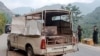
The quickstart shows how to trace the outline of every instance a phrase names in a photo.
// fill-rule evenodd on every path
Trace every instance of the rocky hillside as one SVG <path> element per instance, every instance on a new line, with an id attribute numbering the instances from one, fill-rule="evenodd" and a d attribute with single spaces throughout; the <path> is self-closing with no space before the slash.
<path id="1" fill-rule="evenodd" d="M 1 1 L 0 4 L 0 11 L 3 12 L 7 13 L 11 15 L 12 13 Z"/>
<path id="2" fill-rule="evenodd" d="M 18 14 L 23 15 L 29 13 L 33 11 L 33 8 L 29 7 L 19 7 L 14 9 L 11 11 L 15 14 Z"/>
<path id="3" fill-rule="evenodd" d="M 9 24 L 11 21 L 12 12 L 1 2 L 0 3 L 0 13 L 4 13 L 6 17 L 6 18 L 8 21 Z"/>
<path id="4" fill-rule="evenodd" d="M 96 24 L 100 23 L 100 7 L 97 7 L 94 11 L 88 14 L 84 17 L 84 22 L 90 24 Z"/>
<path id="5" fill-rule="evenodd" d="M 82 20 L 81 19 L 79 24 L 83 26 L 82 27 L 85 33 L 84 34 L 85 37 L 91 37 L 93 32 L 93 26 L 97 25 L 96 26 L 98 27 L 99 33 L 99 38 L 100 36 L 100 7 L 97 7 L 94 11 L 90 13 L 85 16 L 84 17 Z M 83 22 L 83 23 L 82 24 L 82 22 Z"/>
<path id="6" fill-rule="evenodd" d="M 77 7 L 79 7 L 82 13 L 82 14 L 86 15 L 87 14 L 93 11 L 93 10 L 95 10 L 96 7 L 100 6 L 100 0 L 94 0 L 94 2 L 91 3 L 78 3 L 78 2 L 72 3 L 72 5 L 76 5 Z M 43 9 L 61 9 L 61 6 L 67 6 L 63 4 L 53 4 L 48 6 L 48 5 L 37 9 L 35 9 L 39 11 L 39 10 L 43 10 Z M 16 8 L 13 10 L 12 11 L 14 11 L 15 13 L 18 13 L 18 12 L 20 13 L 24 11 L 25 12 L 26 11 L 26 12 L 32 10 L 29 7 L 24 8 L 23 10 L 22 8 Z M 25 9 L 28 9 L 28 10 Z M 34 8 L 34 7 L 33 7 Z M 17 12 L 16 12 L 17 11 Z M 20 12 L 19 11 L 20 11 Z"/>

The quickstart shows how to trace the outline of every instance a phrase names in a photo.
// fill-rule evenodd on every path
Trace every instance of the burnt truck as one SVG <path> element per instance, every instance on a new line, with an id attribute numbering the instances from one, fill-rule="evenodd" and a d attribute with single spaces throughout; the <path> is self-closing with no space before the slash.
<path id="1" fill-rule="evenodd" d="M 7 40 L 8 50 L 19 49 L 23 50 L 27 52 L 27 56 L 36 56 L 34 55 L 43 56 L 48 56 L 52 55 L 57 56 L 63 56 L 63 54 L 77 51 L 78 50 L 77 43 L 77 36 L 74 32 L 73 34 L 72 24 L 71 13 L 70 11 L 62 10 L 45 10 L 41 11 L 37 11 L 32 13 L 17 17 L 13 17 L 11 25 L 11 32 L 8 36 L 8 42 Z"/>

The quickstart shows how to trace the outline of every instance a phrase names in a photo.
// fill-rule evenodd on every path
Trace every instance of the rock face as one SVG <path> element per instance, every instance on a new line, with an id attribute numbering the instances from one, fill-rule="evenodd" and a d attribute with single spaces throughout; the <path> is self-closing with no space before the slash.
<path id="1" fill-rule="evenodd" d="M 6 17 L 6 18 L 8 21 L 9 24 L 11 22 L 11 18 L 13 13 L 0 1 L 0 13 L 4 13 Z"/>

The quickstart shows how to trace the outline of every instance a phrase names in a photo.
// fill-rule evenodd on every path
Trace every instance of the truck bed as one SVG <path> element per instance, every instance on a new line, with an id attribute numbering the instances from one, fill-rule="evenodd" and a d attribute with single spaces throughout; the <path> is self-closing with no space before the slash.
<path id="1" fill-rule="evenodd" d="M 64 45 L 67 44 L 65 45 L 71 44 L 72 41 L 70 40 L 72 39 L 71 35 L 68 35 L 64 36 L 47 36 L 46 39 L 47 46 L 51 46 L 60 45 Z"/>

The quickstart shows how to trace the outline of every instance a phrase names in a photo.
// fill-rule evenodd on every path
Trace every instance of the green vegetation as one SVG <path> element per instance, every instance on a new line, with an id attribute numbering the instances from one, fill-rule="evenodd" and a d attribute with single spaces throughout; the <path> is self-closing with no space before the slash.
<path id="1" fill-rule="evenodd" d="M 99 37 L 98 38 L 100 43 L 100 7 L 97 8 L 92 12 L 86 15 L 85 16 L 81 15 L 81 11 L 78 9 L 80 8 L 74 5 L 68 4 L 66 7 L 62 6 L 61 7 L 62 9 L 69 10 L 72 12 L 72 16 L 73 22 L 74 23 L 73 26 L 74 31 L 77 31 L 77 26 L 80 25 L 81 25 L 82 29 L 83 29 L 83 33 L 82 37 L 85 38 L 92 38 L 93 30 L 93 26 L 96 25 L 97 25 L 97 26 L 99 30 Z"/>
<path id="2" fill-rule="evenodd" d="M 97 7 L 94 11 L 90 13 L 83 17 L 85 18 L 80 21 L 82 22 L 83 21 L 85 22 L 81 24 L 84 31 L 83 36 L 83 37 L 88 38 L 92 38 L 93 34 L 92 36 L 93 32 L 93 27 L 95 24 L 98 28 L 98 33 L 99 31 L 98 36 L 98 40 L 100 44 L 100 7 Z"/>
<path id="3" fill-rule="evenodd" d="M 75 5 L 69 4 L 68 5 L 64 7 L 65 6 L 60 7 L 63 9 L 71 11 L 73 24 L 73 30 L 76 31 L 77 31 L 78 22 L 81 18 L 82 19 L 81 11 L 78 9 L 80 8 Z"/>
<path id="4" fill-rule="evenodd" d="M 6 18 L 4 13 L 0 13 L 0 33 L 1 35 L 4 31 L 6 22 L 7 22 Z"/>

